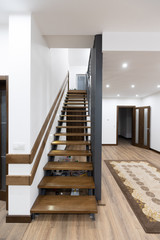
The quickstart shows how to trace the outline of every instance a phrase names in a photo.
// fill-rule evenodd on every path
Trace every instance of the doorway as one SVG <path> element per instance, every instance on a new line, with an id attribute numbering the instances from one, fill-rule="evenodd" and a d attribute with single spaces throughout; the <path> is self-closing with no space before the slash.
<path id="1" fill-rule="evenodd" d="M 135 140 L 135 106 L 117 106 L 117 140 L 116 142 L 118 146 L 118 140 L 121 138 L 128 140 L 132 143 L 130 144 L 134 144 Z"/>
<path id="2" fill-rule="evenodd" d="M 77 90 L 86 90 L 86 74 L 78 74 L 76 75 L 77 79 Z"/>
<path id="3" fill-rule="evenodd" d="M 6 201 L 7 197 L 6 178 L 6 174 L 8 174 L 8 168 L 6 164 L 6 155 L 8 152 L 8 77 L 6 76 L 0 76 L 0 200 L 5 201 Z"/>

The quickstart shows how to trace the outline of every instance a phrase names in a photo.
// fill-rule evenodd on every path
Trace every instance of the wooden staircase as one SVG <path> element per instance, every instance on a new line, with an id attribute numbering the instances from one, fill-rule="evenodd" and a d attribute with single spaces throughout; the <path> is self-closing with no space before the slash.
<path id="1" fill-rule="evenodd" d="M 49 161 L 44 167 L 44 176 L 38 186 L 40 193 L 32 207 L 31 210 L 32 217 L 34 218 L 35 214 L 44 213 L 73 213 L 77 214 L 82 213 L 88 213 L 93 220 L 94 218 L 94 214 L 97 213 L 97 203 L 94 194 L 95 186 L 93 176 L 92 154 L 90 148 L 90 144 L 91 132 L 87 132 L 91 130 L 88 112 L 88 106 L 86 92 L 87 91 L 69 90 L 66 96 L 62 109 L 56 132 L 54 135 L 54 140 L 51 144 L 53 149 L 48 154 Z M 60 140 L 61 136 L 66 140 Z M 63 150 L 59 149 L 63 147 Z"/>

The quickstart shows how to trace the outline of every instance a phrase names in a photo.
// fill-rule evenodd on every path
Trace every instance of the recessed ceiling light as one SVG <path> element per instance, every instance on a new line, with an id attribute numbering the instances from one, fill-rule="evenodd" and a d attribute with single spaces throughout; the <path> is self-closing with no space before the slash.
<path id="1" fill-rule="evenodd" d="M 108 84 L 107 83 L 106 88 L 109 88 L 111 86 Z"/>
<path id="2" fill-rule="evenodd" d="M 157 85 L 157 88 L 160 88 L 160 85 Z"/>
<path id="3" fill-rule="evenodd" d="M 131 84 L 131 88 L 135 88 L 135 87 L 134 83 L 132 86 Z"/>
<path id="4" fill-rule="evenodd" d="M 117 94 L 117 97 L 120 97 L 120 94 Z"/>
<path id="5" fill-rule="evenodd" d="M 122 68 L 127 68 L 128 66 L 128 64 L 127 63 L 123 63 L 122 66 Z"/>
<path id="6" fill-rule="evenodd" d="M 137 97 L 140 95 L 136 94 L 136 98 Z"/>

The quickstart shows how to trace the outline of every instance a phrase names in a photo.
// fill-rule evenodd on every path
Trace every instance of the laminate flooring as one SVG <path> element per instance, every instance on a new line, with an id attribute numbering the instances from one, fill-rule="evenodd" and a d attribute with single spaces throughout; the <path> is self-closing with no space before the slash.
<path id="1" fill-rule="evenodd" d="M 16 238 L 16 236 L 11 237 L 11 233 L 9 238 L 0 237 L 0 239 L 29 240 L 100 240 L 160 240 L 160 234 L 146 234 L 140 224 L 133 212 L 124 196 L 104 162 L 104 160 L 148 160 L 159 168 L 160 168 L 160 155 L 152 151 L 139 148 L 132 146 L 128 141 L 121 139 L 118 146 L 102 146 L 102 199 L 98 207 L 98 214 L 96 214 L 96 221 L 91 221 L 88 214 L 77 215 L 71 214 L 63 215 L 65 214 L 46 215 L 46 214 L 37 216 L 35 220 L 30 223 L 27 228 L 22 238 Z M 22 224 L 19 224 L 19 228 L 21 228 Z"/>

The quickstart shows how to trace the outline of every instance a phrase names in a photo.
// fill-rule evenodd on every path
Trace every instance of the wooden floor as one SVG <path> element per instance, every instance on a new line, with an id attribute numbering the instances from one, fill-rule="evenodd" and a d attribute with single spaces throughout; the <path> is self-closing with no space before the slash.
<path id="1" fill-rule="evenodd" d="M 107 206 L 98 206 L 98 213 L 96 216 L 96 221 L 91 221 L 88 215 L 84 214 L 80 215 L 66 215 L 62 214 L 48 215 L 40 215 L 30 224 L 4 224 L 4 218 L 5 213 L 4 204 L 0 203 L 1 210 L 0 215 L 0 239 L 25 240 L 76 240 L 160 240 L 160 234 L 146 234 L 140 224 L 122 193 L 103 160 L 102 167 L 102 199 L 101 203 Z M 103 146 L 102 159 L 105 160 L 147 160 L 154 164 L 160 169 L 160 155 L 152 151 L 141 149 L 133 146 L 129 143 L 122 139 L 121 139 L 118 146 Z"/>

